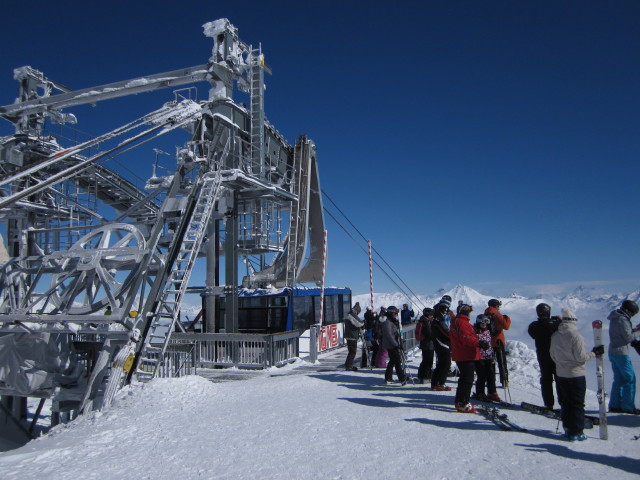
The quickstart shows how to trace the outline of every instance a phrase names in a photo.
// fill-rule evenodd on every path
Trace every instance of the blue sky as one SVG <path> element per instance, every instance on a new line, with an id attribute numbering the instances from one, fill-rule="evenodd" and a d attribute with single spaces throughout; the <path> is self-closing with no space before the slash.
<path id="1" fill-rule="evenodd" d="M 154 2 L 28 2 L 7 1 L 1 8 L 5 21 L 0 33 L 0 104 L 12 103 L 17 93 L 12 68 L 29 64 L 56 81 L 77 89 L 207 63 L 213 43 L 201 33 L 204 22 L 228 17 L 246 43 L 261 44 L 274 76 L 268 77 L 265 105 L 268 118 L 290 142 L 305 133 L 317 144 L 321 180 L 323 188 L 415 293 L 425 294 L 462 283 L 489 294 L 565 291 L 581 285 L 625 292 L 640 288 L 638 233 L 640 134 L 640 4 L 634 1 L 427 1 L 417 2 L 232 2 L 188 1 L 168 8 Z M 328 216 L 329 260 L 327 284 L 351 286 L 355 294 L 369 291 L 368 260 L 364 252 Z M 81 130 L 98 135 L 154 109 L 173 96 L 167 91 L 75 109 Z M 379 293 L 399 290 L 374 266 L 374 287 Z M 151 154 L 135 169 L 143 176 L 150 174 Z M 13 132 L 10 123 L 1 121 L 0 136 Z"/>

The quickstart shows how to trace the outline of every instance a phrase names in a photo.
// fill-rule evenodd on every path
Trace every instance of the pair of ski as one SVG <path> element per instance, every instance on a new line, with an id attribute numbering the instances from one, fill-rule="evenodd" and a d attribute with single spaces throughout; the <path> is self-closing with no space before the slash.
<path id="1" fill-rule="evenodd" d="M 526 428 L 522 427 L 515 423 L 505 414 L 496 407 L 485 405 L 478 405 L 477 410 L 484 416 L 495 424 L 499 428 L 504 431 L 508 431 L 529 432 Z"/>
<path id="2" fill-rule="evenodd" d="M 597 384 L 598 386 L 597 397 L 599 405 L 599 416 L 585 416 L 585 428 L 593 428 L 593 425 L 599 425 L 599 437 L 604 440 L 608 440 L 608 424 L 606 412 L 606 396 L 603 363 L 603 356 L 599 354 L 596 358 L 597 364 Z M 504 414 L 500 414 L 499 409 L 482 406 L 479 407 L 482 412 L 502 429 L 514 429 L 511 424 L 515 425 Z M 559 412 L 524 402 L 519 406 L 533 413 L 541 414 L 556 419 L 560 418 Z M 598 320 L 592 322 L 592 326 L 594 334 L 594 343 L 596 347 L 603 345 L 602 330 L 602 322 Z M 501 406 L 509 408 L 517 408 L 517 406 L 504 401 L 491 401 L 488 403 L 496 403 Z M 517 431 L 525 431 L 527 430 L 517 426 Z"/>
<path id="3" fill-rule="evenodd" d="M 561 418 L 559 412 L 545 407 L 524 402 L 519 405 L 502 401 L 488 400 L 485 403 L 496 405 L 506 408 L 513 409 L 522 409 L 532 413 L 537 414 L 556 420 L 560 420 Z M 591 429 L 596 425 L 600 425 L 600 420 L 598 416 L 585 415 L 585 421 L 584 428 Z"/>
<path id="4" fill-rule="evenodd" d="M 551 409 L 541 406 L 524 402 L 522 402 L 520 406 L 523 409 L 535 414 L 543 415 L 545 417 L 557 420 L 561 420 L 561 416 L 559 411 Z M 600 425 L 600 418 L 597 416 L 589 415 L 585 415 L 584 428 L 591 429 L 596 425 Z"/>

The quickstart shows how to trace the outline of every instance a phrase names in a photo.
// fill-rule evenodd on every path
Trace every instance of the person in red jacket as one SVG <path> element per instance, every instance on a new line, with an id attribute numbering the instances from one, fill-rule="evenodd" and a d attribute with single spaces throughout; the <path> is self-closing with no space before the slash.
<path id="1" fill-rule="evenodd" d="M 486 342 L 480 341 L 470 322 L 470 315 L 473 309 L 470 305 L 462 304 L 459 309 L 459 312 L 451 323 L 450 333 L 451 347 L 451 354 L 452 358 L 457 364 L 460 374 L 455 396 L 455 407 L 458 412 L 465 413 L 475 413 L 476 409 L 470 402 L 471 391 L 474 383 L 475 366 L 475 362 L 481 358 L 480 350 L 481 346 L 485 348 L 489 346 Z"/>
<path id="2" fill-rule="evenodd" d="M 502 388 L 508 388 L 508 374 L 506 360 L 506 354 L 505 350 L 506 340 L 503 331 L 509 329 L 511 325 L 511 319 L 508 315 L 504 315 L 499 312 L 502 302 L 496 299 L 490 299 L 484 314 L 490 316 L 490 328 L 492 337 L 492 341 L 491 345 L 494 349 L 496 361 L 498 365 L 499 375 Z"/>

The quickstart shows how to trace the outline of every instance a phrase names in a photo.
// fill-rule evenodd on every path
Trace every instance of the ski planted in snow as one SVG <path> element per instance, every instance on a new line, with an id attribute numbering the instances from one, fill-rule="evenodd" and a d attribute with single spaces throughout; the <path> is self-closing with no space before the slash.
<path id="1" fill-rule="evenodd" d="M 505 414 L 501 412 L 498 408 L 494 407 L 489 407 L 485 405 L 479 405 L 478 409 L 485 417 L 493 422 L 497 426 L 501 429 L 505 431 L 509 431 L 528 432 L 527 429 L 520 426 L 515 423 Z"/>
<path id="2" fill-rule="evenodd" d="M 603 363 L 603 355 L 598 355 L 596 358 L 597 366 L 596 370 L 598 390 L 597 393 L 597 397 L 599 405 L 599 434 L 601 440 L 608 440 L 608 426 L 607 417 L 606 396 Z M 603 345 L 602 334 L 602 322 L 598 320 L 592 322 L 592 324 L 594 335 L 594 346 L 599 346 Z"/>
<path id="3" fill-rule="evenodd" d="M 557 420 L 561 420 L 560 412 L 555 410 L 549 409 L 545 407 L 525 402 L 522 402 L 520 405 L 522 409 L 529 411 L 531 413 L 542 415 L 548 418 Z M 591 429 L 595 425 L 599 425 L 599 417 L 589 415 L 585 415 L 584 428 Z"/>

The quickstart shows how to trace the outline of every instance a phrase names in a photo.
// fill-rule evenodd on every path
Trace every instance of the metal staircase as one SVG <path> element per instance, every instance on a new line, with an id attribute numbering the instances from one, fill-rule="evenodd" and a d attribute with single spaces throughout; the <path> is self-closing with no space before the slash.
<path id="1" fill-rule="evenodd" d="M 191 215 L 183 235 L 176 235 L 174 242 L 177 248 L 177 253 L 171 267 L 166 286 L 157 304 L 155 312 L 148 312 L 153 319 L 139 359 L 137 373 L 139 378 L 149 377 L 153 378 L 162 364 L 173 331 L 179 316 L 181 303 L 187 288 L 192 271 L 206 233 L 207 226 L 221 190 L 221 176 L 217 171 L 202 175 L 200 189 L 195 199 Z"/>

